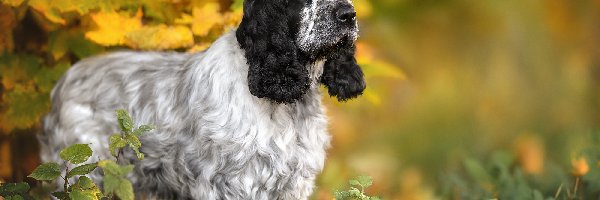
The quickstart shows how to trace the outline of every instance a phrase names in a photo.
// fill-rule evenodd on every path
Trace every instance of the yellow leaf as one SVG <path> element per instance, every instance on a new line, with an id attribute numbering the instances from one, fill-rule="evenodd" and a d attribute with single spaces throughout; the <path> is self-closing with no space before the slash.
<path id="1" fill-rule="evenodd" d="M 15 7 L 19 6 L 20 5 L 25 1 L 23 0 L 2 0 L 2 3 L 5 4 Z"/>
<path id="2" fill-rule="evenodd" d="M 206 36 L 213 27 L 223 21 L 223 16 L 219 12 L 219 8 L 220 10 L 219 4 L 211 2 L 206 4 L 201 8 L 194 7 L 192 12 L 193 18 L 192 31 L 195 35 L 202 36 Z"/>
<path id="3" fill-rule="evenodd" d="M 60 24 L 64 25 L 67 22 L 61 17 L 59 12 L 55 8 L 51 6 L 51 0 L 30 0 L 28 3 L 30 7 L 42 14 L 47 19 L 51 22 Z"/>
<path id="4" fill-rule="evenodd" d="M 180 18 L 175 19 L 174 23 L 179 24 L 185 25 L 192 24 L 194 19 L 191 15 L 187 14 L 184 13 Z"/>
<path id="5" fill-rule="evenodd" d="M 156 49 L 160 50 L 169 49 L 174 49 L 188 47 L 192 46 L 194 42 L 193 35 L 189 28 L 185 26 L 167 26 L 163 24 L 156 26 L 145 26 L 137 30 L 133 31 L 129 33 L 125 36 L 126 40 L 126 45 L 138 49 Z"/>
<path id="6" fill-rule="evenodd" d="M 108 12 L 99 12 L 91 15 L 92 20 L 96 23 L 97 29 L 85 33 L 85 37 L 99 44 L 107 46 L 117 45 L 121 45 L 125 44 L 125 37 L 128 33 L 136 31 L 142 27 L 141 19 L 143 14 L 142 14 L 141 10 L 138 10 L 137 14 L 133 17 L 126 13 Z"/>
<path id="7" fill-rule="evenodd" d="M 224 21 L 223 19 L 224 28 L 226 28 L 237 27 L 241 21 L 242 20 L 243 12 L 242 10 L 236 10 L 232 12 L 228 12 L 224 14 Z"/>
<path id="8" fill-rule="evenodd" d="M 85 0 L 84 0 L 63 0 L 59 1 L 52 1 L 51 5 L 59 11 L 62 12 L 76 12 L 81 15 L 88 13 L 90 10 L 99 7 L 101 3 L 108 2 L 108 1 Z"/>

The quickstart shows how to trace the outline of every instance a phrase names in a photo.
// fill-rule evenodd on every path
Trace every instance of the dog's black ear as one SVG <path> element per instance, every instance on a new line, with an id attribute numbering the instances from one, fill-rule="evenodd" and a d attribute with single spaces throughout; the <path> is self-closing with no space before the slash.
<path id="1" fill-rule="evenodd" d="M 245 56 L 249 65 L 248 80 L 249 89 L 252 94 L 260 98 L 268 98 L 280 103 L 292 103 L 299 99 L 305 94 L 309 87 L 309 78 L 306 66 L 307 62 L 297 46 L 295 40 L 299 24 L 301 4 L 297 5 L 290 5 L 295 1 L 281 0 L 246 0 L 244 4 L 244 15 L 241 23 L 236 33 L 237 39 L 241 47 L 245 52 Z"/>
<path id="2" fill-rule="evenodd" d="M 324 66 L 324 71 L 321 77 L 321 83 L 327 87 L 329 95 L 337 97 L 338 101 L 345 101 L 349 99 L 354 98 L 362 94 L 366 86 L 364 75 L 355 58 L 355 46 L 352 42 L 352 44 L 343 45 L 327 57 L 327 60 Z"/>

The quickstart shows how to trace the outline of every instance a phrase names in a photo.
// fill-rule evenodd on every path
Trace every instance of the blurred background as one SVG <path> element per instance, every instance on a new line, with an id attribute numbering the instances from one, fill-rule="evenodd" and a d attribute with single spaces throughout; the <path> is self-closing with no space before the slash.
<path id="1" fill-rule="evenodd" d="M 349 179 L 361 175 L 372 176 L 375 184 L 367 189 L 367 194 L 392 199 L 600 199 L 600 131 L 600 0 L 354 0 L 361 29 L 357 57 L 367 76 L 368 89 L 361 98 L 343 104 L 324 96 L 330 119 L 330 128 L 333 140 L 324 171 L 318 179 L 314 199 L 332 199 L 335 191 L 347 189 Z M 118 49 L 201 51 L 222 33 L 236 26 L 241 17 L 241 0 L 143 0 L 134 2 L 79 0 L 1 0 L 0 9 L 0 176 L 3 182 L 35 182 L 26 177 L 39 163 L 36 134 L 39 130 L 39 118 L 49 111 L 49 93 L 54 84 L 71 64 L 85 57 Z"/>

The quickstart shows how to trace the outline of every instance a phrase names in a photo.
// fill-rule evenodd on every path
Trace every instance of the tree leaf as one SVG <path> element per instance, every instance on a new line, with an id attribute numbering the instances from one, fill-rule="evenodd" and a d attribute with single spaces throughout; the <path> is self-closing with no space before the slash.
<path id="1" fill-rule="evenodd" d="M 132 118 L 131 117 L 128 112 L 122 109 L 120 109 L 115 111 L 119 125 L 122 131 L 126 133 L 130 133 L 134 127 Z"/>
<path id="2" fill-rule="evenodd" d="M 87 200 L 96 200 L 100 199 L 102 195 L 100 191 L 93 181 L 89 178 L 85 176 L 81 176 L 77 182 L 76 184 L 75 184 L 70 188 L 71 192 L 69 193 L 69 197 L 74 200 L 78 200 L 80 199 Z"/>
<path id="3" fill-rule="evenodd" d="M 107 195 L 112 193 L 119 187 L 120 183 L 119 177 L 111 174 L 105 174 L 103 181 L 104 193 Z"/>
<path id="4" fill-rule="evenodd" d="M 362 187 L 366 188 L 372 185 L 373 183 L 372 177 L 368 176 L 358 176 L 356 179 Z"/>
<path id="5" fill-rule="evenodd" d="M 104 181 L 104 193 L 107 194 L 113 193 L 117 195 L 120 199 L 125 200 L 132 200 L 134 197 L 132 185 L 127 179 L 113 175 L 114 174 L 105 174 Z"/>
<path id="6" fill-rule="evenodd" d="M 58 191 L 60 192 L 53 192 L 52 195 L 53 196 L 60 200 L 70 200 L 69 193 L 62 191 Z"/>
<path id="7" fill-rule="evenodd" d="M 140 136 L 144 133 L 151 131 L 155 129 L 155 126 L 153 125 L 141 125 L 141 126 L 133 131 L 133 134 L 138 137 Z"/>
<path id="8" fill-rule="evenodd" d="M 59 164 L 51 162 L 49 163 L 44 163 L 37 167 L 28 177 L 34 178 L 34 179 L 42 181 L 49 181 L 53 180 L 57 178 L 61 175 L 60 168 Z"/>
<path id="9" fill-rule="evenodd" d="M 1 185 L 0 186 L 0 194 L 11 193 L 25 193 L 29 191 L 30 187 L 27 183 L 23 182 L 19 183 L 5 183 Z"/>
<path id="10" fill-rule="evenodd" d="M 51 22 L 56 23 L 63 25 L 66 24 L 65 18 L 64 20 L 56 8 L 52 6 L 51 1 L 52 0 L 29 0 L 27 4 L 43 15 L 47 19 Z"/>
<path id="11" fill-rule="evenodd" d="M 141 21 L 143 13 L 139 10 L 135 15 L 136 16 L 131 16 L 127 13 L 118 13 L 114 11 L 110 11 L 106 12 L 102 11 L 97 13 L 91 14 L 92 22 L 93 20 L 98 27 L 94 30 L 90 30 L 85 33 L 85 37 L 97 43 L 105 46 L 109 46 L 120 45 L 125 44 L 125 37 L 128 33 L 136 30 L 142 27 L 142 23 Z"/>
<path id="12" fill-rule="evenodd" d="M 188 27 L 179 25 L 173 26 L 167 26 L 163 24 L 155 26 L 144 26 L 141 28 L 130 32 L 126 34 L 125 39 L 125 44 L 130 47 L 137 49 L 142 49 L 146 50 L 153 49 L 158 50 L 183 48 L 192 46 L 194 44 L 194 40 L 192 32 Z"/>
<path id="13" fill-rule="evenodd" d="M 70 178 L 76 175 L 84 175 L 92 172 L 97 167 L 97 163 L 90 163 L 92 164 L 87 164 L 76 167 L 71 170 L 67 173 L 67 178 Z"/>
<path id="14" fill-rule="evenodd" d="M 360 182 L 357 180 L 351 179 L 350 181 L 349 179 L 349 184 L 355 186 L 361 186 Z"/>
<path id="15" fill-rule="evenodd" d="M 20 195 L 14 195 L 10 196 L 6 197 L 6 199 L 4 200 L 24 200 L 24 198 Z"/>
<path id="16" fill-rule="evenodd" d="M 2 0 L 2 3 L 7 4 L 14 7 L 18 7 L 20 5 L 25 1 L 23 0 Z"/>
<path id="17" fill-rule="evenodd" d="M 102 168 L 105 175 L 110 175 L 108 174 L 118 177 L 123 177 L 129 173 L 133 168 L 135 166 L 131 165 L 121 166 L 111 160 L 103 160 L 98 163 L 98 167 Z"/>
<path id="18" fill-rule="evenodd" d="M 142 145 L 141 142 L 138 137 L 133 134 L 125 134 L 125 138 L 124 138 L 131 148 L 135 151 L 137 156 L 140 160 L 144 159 L 144 154 L 139 151 L 139 149 L 141 146 Z"/>
<path id="19" fill-rule="evenodd" d="M 142 146 L 141 142 L 138 137 L 133 134 L 125 134 L 125 141 L 129 144 L 131 148 L 136 149 Z"/>
<path id="20" fill-rule="evenodd" d="M 217 24 L 222 23 L 223 19 L 222 15 L 219 13 L 220 7 L 218 3 L 211 2 L 207 3 L 201 8 L 194 7 L 192 11 L 193 21 L 192 27 L 192 31 L 195 35 L 200 36 L 204 36 L 208 35 L 209 31 Z"/>
<path id="21" fill-rule="evenodd" d="M 89 191 L 74 190 L 69 193 L 69 197 L 74 200 L 96 200 L 97 198 L 95 194 Z"/>
<path id="22" fill-rule="evenodd" d="M 84 162 L 87 161 L 92 154 L 92 150 L 89 146 L 88 144 L 75 144 L 71 146 L 64 149 L 60 152 L 60 157 L 64 160 L 69 162 L 73 164 L 79 164 Z"/>
<path id="23" fill-rule="evenodd" d="M 119 186 L 115 191 L 116 195 L 122 200 L 133 200 L 134 198 L 133 188 L 131 183 L 129 180 L 125 179 L 121 179 Z"/>
<path id="24" fill-rule="evenodd" d="M 81 176 L 78 180 L 76 184 L 73 186 L 79 189 L 93 189 L 93 187 L 97 186 L 94 183 L 89 177 L 85 176 Z"/>
<path id="25" fill-rule="evenodd" d="M 110 136 L 109 141 L 109 150 L 111 154 L 115 157 L 117 157 L 118 152 L 117 150 L 126 146 L 127 144 L 127 143 L 122 137 L 120 134 L 114 134 Z"/>

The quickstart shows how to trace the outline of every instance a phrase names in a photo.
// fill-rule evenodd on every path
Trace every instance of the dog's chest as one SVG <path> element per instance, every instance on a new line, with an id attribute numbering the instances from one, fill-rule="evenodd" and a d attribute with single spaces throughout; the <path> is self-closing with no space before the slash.
<path id="1" fill-rule="evenodd" d="M 285 187 L 291 182 L 306 182 L 311 184 L 315 177 L 323 168 L 325 157 L 325 151 L 329 144 L 330 138 L 326 131 L 327 121 L 319 98 L 313 98 L 314 102 L 301 102 L 287 105 L 283 104 L 276 106 L 269 104 L 243 105 L 231 104 L 227 107 L 211 107 L 214 109 L 205 109 L 200 118 L 197 134 L 194 143 L 188 143 L 189 147 L 197 150 L 187 155 L 188 164 L 187 168 L 193 169 L 195 177 L 201 177 L 216 186 L 241 185 L 248 189 L 253 188 L 270 188 L 275 189 Z"/>

